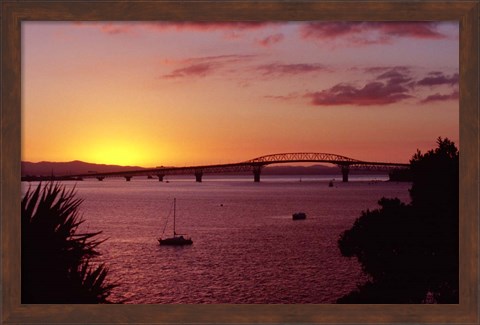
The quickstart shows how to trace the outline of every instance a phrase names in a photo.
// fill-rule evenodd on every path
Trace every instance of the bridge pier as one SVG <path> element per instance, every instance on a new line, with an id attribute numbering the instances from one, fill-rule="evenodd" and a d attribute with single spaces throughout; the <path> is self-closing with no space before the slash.
<path id="1" fill-rule="evenodd" d="M 157 174 L 157 176 L 159 180 L 159 182 L 163 182 L 163 179 L 165 175 L 159 174 Z"/>
<path id="2" fill-rule="evenodd" d="M 254 182 L 260 182 L 260 180 L 261 170 L 263 166 L 261 165 L 256 165 L 258 166 L 254 166 L 253 172 L 254 176 Z"/>
<path id="3" fill-rule="evenodd" d="M 132 176 L 124 176 L 124 178 L 125 178 L 127 182 L 131 181 Z"/>
<path id="4" fill-rule="evenodd" d="M 203 170 L 196 170 L 195 173 L 196 182 L 202 182 Z"/>
<path id="5" fill-rule="evenodd" d="M 99 179 L 98 180 L 98 181 L 102 181 L 106 178 L 103 176 L 99 176 L 95 178 Z"/>
<path id="6" fill-rule="evenodd" d="M 343 165 L 341 166 L 342 176 L 342 181 L 344 182 L 348 182 L 349 169 L 349 165 Z"/>

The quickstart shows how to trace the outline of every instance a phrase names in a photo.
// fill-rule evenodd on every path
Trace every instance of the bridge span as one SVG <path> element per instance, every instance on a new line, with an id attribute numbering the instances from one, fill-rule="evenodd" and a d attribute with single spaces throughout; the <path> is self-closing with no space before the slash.
<path id="1" fill-rule="evenodd" d="M 259 182 L 262 169 L 265 166 L 273 164 L 296 163 L 303 162 L 330 163 L 336 165 L 340 168 L 343 182 L 348 182 L 348 177 L 350 169 L 389 170 L 399 168 L 408 168 L 410 164 L 385 162 L 375 162 L 363 161 L 339 155 L 327 153 L 282 153 L 276 154 L 266 155 L 242 162 L 226 164 L 204 165 L 184 167 L 160 167 L 149 169 L 142 169 L 129 171 L 100 173 L 92 173 L 75 175 L 71 175 L 72 177 L 87 178 L 96 178 L 100 181 L 110 177 L 124 177 L 128 182 L 135 176 L 150 176 L 155 175 L 161 183 L 166 175 L 194 175 L 196 182 L 202 182 L 202 178 L 204 174 L 210 174 L 248 172 L 252 172 L 254 177 L 254 182 Z"/>

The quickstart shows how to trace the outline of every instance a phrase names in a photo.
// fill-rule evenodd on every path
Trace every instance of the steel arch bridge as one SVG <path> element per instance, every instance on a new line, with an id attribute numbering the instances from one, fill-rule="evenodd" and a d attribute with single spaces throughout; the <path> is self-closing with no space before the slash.
<path id="1" fill-rule="evenodd" d="M 166 175 L 184 175 L 193 174 L 197 182 L 201 182 L 204 174 L 213 174 L 235 172 L 253 172 L 255 182 L 259 182 L 262 168 L 267 165 L 275 164 L 290 163 L 309 162 L 330 163 L 339 166 L 342 173 L 343 181 L 347 182 L 350 169 L 389 170 L 396 168 L 408 168 L 410 164 L 385 162 L 375 162 L 363 161 L 335 154 L 324 153 L 301 152 L 303 153 L 280 153 L 263 156 L 237 163 L 208 165 L 191 166 L 185 167 L 159 167 L 151 169 L 145 169 L 129 171 L 101 173 L 95 173 L 72 175 L 72 177 L 85 178 L 96 178 L 101 181 L 108 177 L 123 177 L 129 182 L 133 176 L 147 176 L 156 175 L 161 182 Z"/>

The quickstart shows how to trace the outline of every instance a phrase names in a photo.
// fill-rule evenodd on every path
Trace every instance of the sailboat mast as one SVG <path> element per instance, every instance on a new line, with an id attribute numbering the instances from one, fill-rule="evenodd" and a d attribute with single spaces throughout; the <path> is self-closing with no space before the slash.
<path id="1" fill-rule="evenodd" d="M 176 235 L 175 229 L 175 225 L 176 209 L 176 198 L 174 198 L 174 215 L 173 224 L 173 228 L 174 238 Z"/>

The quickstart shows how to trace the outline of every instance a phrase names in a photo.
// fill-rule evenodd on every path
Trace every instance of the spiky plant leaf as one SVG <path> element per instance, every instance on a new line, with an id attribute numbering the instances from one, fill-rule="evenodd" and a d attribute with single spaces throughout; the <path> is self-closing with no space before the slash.
<path id="1" fill-rule="evenodd" d="M 79 207 L 83 200 L 77 198 L 75 189 L 68 190 L 63 186 L 52 182 L 45 185 L 40 184 L 33 192 L 30 187 L 21 202 L 22 216 L 22 303 L 108 303 L 108 297 L 111 291 L 117 285 L 106 282 L 108 271 L 103 264 L 94 267 L 90 266 L 91 258 L 100 255 L 96 248 L 106 240 L 97 238 L 102 232 L 78 233 L 78 227 L 84 222 L 79 213 Z"/>

